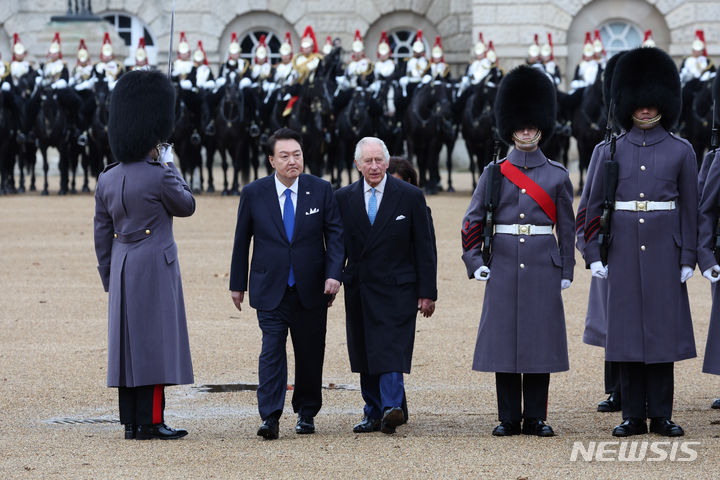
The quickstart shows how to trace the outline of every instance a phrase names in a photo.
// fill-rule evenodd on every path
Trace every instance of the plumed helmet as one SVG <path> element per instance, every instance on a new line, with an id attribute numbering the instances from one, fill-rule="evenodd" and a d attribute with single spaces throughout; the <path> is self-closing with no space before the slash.
<path id="1" fill-rule="evenodd" d="M 526 65 L 520 65 L 508 73 L 501 81 L 497 94 L 494 107 L 498 131 L 501 139 L 508 144 L 512 144 L 512 136 L 514 132 L 522 128 L 530 126 L 537 128 L 542 132 L 542 138 L 543 142 L 551 137 L 555 126 L 557 105 L 555 85 L 545 73 L 536 68 Z"/>
<path id="2" fill-rule="evenodd" d="M 167 76 L 156 70 L 134 70 L 121 76 L 112 92 L 109 110 L 108 134 L 111 150 L 116 160 L 122 162 L 131 162 L 143 160 L 150 150 L 159 143 L 168 139 L 174 129 L 175 91 Z"/>
<path id="3" fill-rule="evenodd" d="M 614 55 L 607 61 L 606 66 L 602 73 L 603 77 L 603 101 L 606 109 L 609 109 L 611 98 L 611 90 L 613 77 L 617 63 L 621 57 L 625 54 L 625 51 L 620 51 Z"/>
<path id="4" fill-rule="evenodd" d="M 679 75 L 676 64 L 666 52 L 654 47 L 642 47 L 626 52 L 617 62 L 611 88 L 615 103 L 615 117 L 616 123 L 626 130 L 630 130 L 633 124 L 632 115 L 635 110 L 640 107 L 656 107 L 662 115 L 661 124 L 666 130 L 671 130 L 677 122 L 681 109 L 681 87 Z"/>

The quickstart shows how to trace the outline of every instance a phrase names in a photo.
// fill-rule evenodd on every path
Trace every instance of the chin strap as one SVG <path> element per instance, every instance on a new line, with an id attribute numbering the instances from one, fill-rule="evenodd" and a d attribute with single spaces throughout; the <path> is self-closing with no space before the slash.
<path id="1" fill-rule="evenodd" d="M 641 128 L 649 128 L 653 127 L 660 122 L 663 114 L 659 114 L 654 117 L 650 119 L 646 120 L 639 119 L 633 115 L 632 118 L 634 124 Z"/>
<path id="2" fill-rule="evenodd" d="M 537 144 L 539 141 L 541 137 L 541 132 L 539 129 L 534 137 L 533 137 L 529 140 L 524 140 L 520 138 L 515 134 L 517 133 L 513 133 L 512 137 L 513 141 L 523 145 L 528 145 Z"/>

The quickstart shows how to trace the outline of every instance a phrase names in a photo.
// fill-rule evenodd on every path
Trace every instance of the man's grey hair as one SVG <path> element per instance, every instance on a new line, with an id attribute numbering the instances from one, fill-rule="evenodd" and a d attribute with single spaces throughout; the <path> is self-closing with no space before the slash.
<path id="1" fill-rule="evenodd" d="M 382 147 L 382 149 L 386 164 L 389 163 L 390 155 L 387 147 L 384 142 L 380 139 L 376 137 L 364 137 L 357 143 L 354 156 L 354 161 L 359 162 L 362 156 L 362 147 L 367 144 L 374 143 Z"/>

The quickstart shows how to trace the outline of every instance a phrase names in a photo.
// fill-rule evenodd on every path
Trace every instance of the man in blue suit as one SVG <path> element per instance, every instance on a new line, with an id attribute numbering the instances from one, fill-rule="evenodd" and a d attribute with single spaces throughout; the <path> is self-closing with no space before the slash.
<path id="1" fill-rule="evenodd" d="M 349 358 L 352 371 L 360 373 L 361 391 L 365 403 L 363 420 L 353 427 L 355 433 L 379 431 L 390 434 L 406 420 L 403 373 L 410 373 L 417 313 L 429 318 L 433 314 L 437 297 L 435 249 L 425 200 L 421 190 L 386 173 L 389 163 L 389 153 L 381 139 L 366 136 L 357 144 L 354 162 L 364 178 L 337 191 L 336 196 L 343 221 L 346 263 L 343 273 Z"/>
<path id="2" fill-rule="evenodd" d="M 262 348 L 259 361 L 258 409 L 263 422 L 257 433 L 266 439 L 277 439 L 279 435 L 279 419 L 283 410 L 287 381 L 286 340 L 290 330 L 295 356 L 295 384 L 292 401 L 294 411 L 298 414 L 296 433 L 303 434 L 315 433 L 314 417 L 321 408 L 322 371 L 325 345 L 327 311 L 340 287 L 343 258 L 342 226 L 330 182 L 303 173 L 302 139 L 298 132 L 282 127 L 270 137 L 268 144 L 269 160 L 276 174 L 257 180 L 243 188 L 240 198 L 231 267 L 230 286 L 233 303 L 240 311 L 248 283 L 248 266 L 250 270 L 250 306 L 256 309 L 262 335 Z M 254 236 L 252 261 L 248 264 L 249 246 Z"/>

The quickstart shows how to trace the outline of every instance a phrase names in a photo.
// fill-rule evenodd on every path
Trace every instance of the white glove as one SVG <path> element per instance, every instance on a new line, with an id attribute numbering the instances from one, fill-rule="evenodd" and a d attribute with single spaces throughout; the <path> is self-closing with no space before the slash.
<path id="1" fill-rule="evenodd" d="M 720 280 L 720 268 L 717 264 L 703 272 L 703 276 L 709 280 L 713 284 Z"/>
<path id="2" fill-rule="evenodd" d="M 103 63 L 98 63 L 95 67 L 95 68 L 98 73 L 103 74 L 105 70 L 105 64 Z"/>
<path id="3" fill-rule="evenodd" d="M 162 148 L 159 155 L 159 158 L 158 158 L 161 163 L 168 164 L 173 162 L 174 158 L 172 146 L 168 146 Z"/>
<path id="4" fill-rule="evenodd" d="M 56 89 L 62 89 L 67 87 L 67 81 L 64 79 L 59 79 L 51 85 L 51 88 Z"/>
<path id="5" fill-rule="evenodd" d="M 224 77 L 219 77 L 215 82 L 215 87 L 218 88 L 224 86 L 226 82 L 226 78 Z"/>
<path id="6" fill-rule="evenodd" d="M 191 90 L 192 88 L 192 83 L 191 81 L 187 79 L 184 79 L 180 81 L 180 87 L 185 90 Z"/>
<path id="7" fill-rule="evenodd" d="M 242 78 L 239 83 L 239 88 L 242 89 L 247 87 L 251 85 L 252 83 L 252 81 L 248 78 Z"/>
<path id="8" fill-rule="evenodd" d="M 9 92 L 11 89 L 11 87 L 9 83 L 7 82 L 3 82 L 2 87 L 1 86 L 2 91 Z"/>
<path id="9" fill-rule="evenodd" d="M 608 272 L 608 267 L 603 265 L 601 261 L 596 261 L 591 263 L 590 268 L 592 276 L 598 278 L 603 278 L 603 279 L 607 278 Z"/>
<path id="10" fill-rule="evenodd" d="M 693 276 L 694 270 L 694 269 L 686 265 L 682 265 L 680 279 L 681 283 L 684 283 Z"/>
<path id="11" fill-rule="evenodd" d="M 490 269 L 486 266 L 480 266 L 474 273 L 474 278 L 479 281 L 486 281 L 490 279 Z"/>
<path id="12" fill-rule="evenodd" d="M 563 290 L 569 288 L 571 284 L 571 280 L 566 279 L 562 279 L 561 282 L 561 290 Z"/>
<path id="13" fill-rule="evenodd" d="M 216 84 L 214 80 L 208 80 L 203 84 L 202 88 L 210 90 L 215 88 Z"/>
<path id="14" fill-rule="evenodd" d="M 424 84 L 429 84 L 432 79 L 432 77 L 428 74 L 427 74 L 423 76 L 421 82 Z"/>

